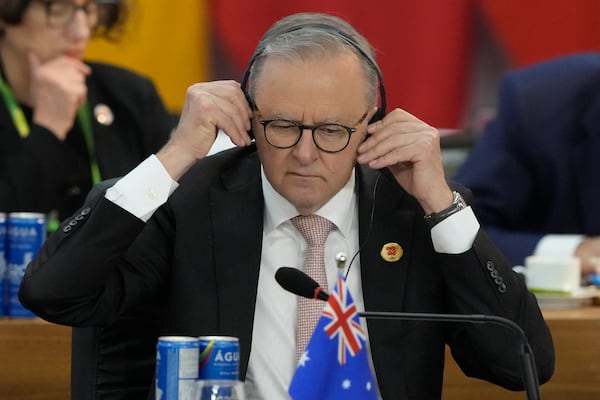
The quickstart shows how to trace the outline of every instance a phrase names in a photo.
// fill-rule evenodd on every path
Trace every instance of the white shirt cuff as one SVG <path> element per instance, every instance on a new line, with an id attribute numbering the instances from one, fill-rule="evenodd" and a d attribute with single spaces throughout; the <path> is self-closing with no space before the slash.
<path id="1" fill-rule="evenodd" d="M 431 230 L 432 241 L 436 252 L 448 254 L 459 254 L 469 250 L 472 246 L 480 227 L 479 223 L 476 218 L 470 206 L 449 216 L 434 226 Z"/>
<path id="2" fill-rule="evenodd" d="M 178 187 L 178 183 L 171 178 L 166 170 L 155 155 L 151 155 L 130 172 L 122 178 L 113 186 L 106 191 L 105 198 L 116 204 L 145 222 L 146 222 L 159 207 L 166 202 L 168 198 L 174 191 Z"/>
<path id="3" fill-rule="evenodd" d="M 534 251 L 534 255 L 540 255 L 558 257 L 569 257 L 574 255 L 577 247 L 583 239 L 583 235 L 567 234 L 550 234 L 544 236 L 538 243 Z"/>

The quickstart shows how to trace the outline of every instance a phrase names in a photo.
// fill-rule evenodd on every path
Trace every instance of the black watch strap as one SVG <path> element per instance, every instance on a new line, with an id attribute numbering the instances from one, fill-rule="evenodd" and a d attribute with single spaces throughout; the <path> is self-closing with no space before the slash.
<path id="1" fill-rule="evenodd" d="M 453 200 L 451 205 L 445 209 L 435 213 L 431 213 L 424 216 L 424 218 L 430 229 L 451 215 L 467 207 L 466 203 L 459 192 L 453 190 Z"/>

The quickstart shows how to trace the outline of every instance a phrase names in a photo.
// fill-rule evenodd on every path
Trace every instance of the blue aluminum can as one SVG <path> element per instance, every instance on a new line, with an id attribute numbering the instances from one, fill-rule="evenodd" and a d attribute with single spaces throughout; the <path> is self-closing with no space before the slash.
<path id="1" fill-rule="evenodd" d="M 7 221 L 5 213 L 0 213 L 0 316 L 6 315 L 7 309 L 8 298 L 7 287 L 7 259 L 6 261 L 7 254 L 6 250 L 7 246 Z"/>
<path id="2" fill-rule="evenodd" d="M 204 336 L 199 337 L 200 345 L 199 380 L 226 380 L 237 381 L 239 378 L 239 366 L 240 348 L 238 338 L 227 336 Z"/>
<path id="3" fill-rule="evenodd" d="M 156 400 L 194 400 L 195 394 L 195 383 L 198 377 L 199 341 L 196 337 L 178 336 L 163 336 L 158 338 L 156 360 Z"/>
<path id="4" fill-rule="evenodd" d="M 24 318 L 32 318 L 36 315 L 22 306 L 18 298 L 18 290 L 26 268 L 30 261 L 35 257 L 42 245 L 46 237 L 46 219 L 45 215 L 40 213 L 20 212 L 17 212 L 8 214 L 7 229 L 7 260 L 8 282 L 8 301 L 7 314 L 9 317 Z"/>

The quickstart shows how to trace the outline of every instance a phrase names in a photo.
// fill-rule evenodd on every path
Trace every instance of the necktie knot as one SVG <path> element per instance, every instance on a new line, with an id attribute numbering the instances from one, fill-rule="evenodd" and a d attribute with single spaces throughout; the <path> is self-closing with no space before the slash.
<path id="1" fill-rule="evenodd" d="M 301 215 L 297 216 L 291 219 L 291 221 L 305 239 L 309 247 L 316 246 L 322 246 L 324 245 L 333 226 L 332 222 L 325 218 L 317 215 L 312 214 L 307 216 Z"/>

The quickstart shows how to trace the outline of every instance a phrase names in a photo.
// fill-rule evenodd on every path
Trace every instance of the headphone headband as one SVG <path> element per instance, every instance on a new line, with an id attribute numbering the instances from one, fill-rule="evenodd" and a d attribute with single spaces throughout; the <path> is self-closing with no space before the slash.
<path id="1" fill-rule="evenodd" d="M 340 38 L 353 47 L 370 65 L 375 72 L 379 82 L 379 88 L 380 106 L 370 122 L 371 123 L 381 119 L 385 116 L 386 110 L 386 97 L 382 74 L 379 68 L 375 62 L 359 45 L 350 35 L 330 25 L 319 23 L 309 23 L 295 26 L 281 33 L 282 35 L 300 30 L 313 28 L 330 34 Z M 256 50 L 254 54 L 251 58 L 245 71 L 242 78 L 241 85 L 242 89 L 246 91 L 248 81 L 251 69 L 257 58 L 261 56 L 265 50 L 266 44 L 262 43 Z"/>

